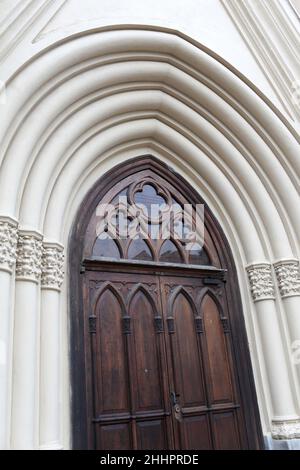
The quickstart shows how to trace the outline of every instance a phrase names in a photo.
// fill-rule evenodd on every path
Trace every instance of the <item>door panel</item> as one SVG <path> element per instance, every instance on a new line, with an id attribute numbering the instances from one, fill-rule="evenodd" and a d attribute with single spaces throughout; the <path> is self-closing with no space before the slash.
<path id="1" fill-rule="evenodd" d="M 240 404 L 239 389 L 232 354 L 232 341 L 229 325 L 227 301 L 224 287 L 217 283 L 215 287 L 206 288 L 202 272 L 169 274 L 151 267 L 147 272 L 128 266 L 119 270 L 117 263 L 110 271 L 92 270 L 85 274 L 87 298 L 85 312 L 85 329 L 88 333 L 86 344 L 86 356 L 91 365 L 87 386 L 91 399 L 89 405 L 90 427 L 90 448 L 115 450 L 124 449 L 237 449 L 245 447 L 246 432 L 243 414 Z"/>
<path id="2" fill-rule="evenodd" d="M 93 429 L 90 439 L 90 448 L 117 450 L 122 449 L 164 449 L 173 447 L 173 434 L 169 394 L 169 386 L 166 362 L 165 345 L 162 328 L 161 306 L 158 277 L 151 275 L 139 275 L 135 273 L 101 272 L 96 271 L 87 273 L 86 280 L 89 301 L 89 307 L 86 311 L 86 327 L 89 331 L 89 340 L 87 346 L 90 351 L 92 367 L 89 379 L 88 388 L 92 390 L 90 412 Z"/>
<path id="3" fill-rule="evenodd" d="M 159 368 L 156 332 L 155 334 L 154 323 L 155 312 L 147 297 L 143 291 L 139 290 L 135 294 L 131 303 L 129 313 L 132 320 L 132 337 L 129 339 L 132 340 L 132 366 L 135 365 L 136 383 L 137 388 L 136 403 L 136 412 L 146 411 L 150 409 L 155 410 L 162 409 L 163 403 L 163 398 L 162 394 L 163 390 Z"/>
<path id="4" fill-rule="evenodd" d="M 139 449 L 156 450 L 163 450 L 168 448 L 168 441 L 166 424 L 165 419 L 152 419 L 154 420 L 143 421 L 137 422 L 138 447 Z"/>
<path id="5" fill-rule="evenodd" d="M 238 412 L 240 407 L 237 390 L 233 385 L 235 378 L 231 357 L 231 344 L 228 319 L 225 313 L 226 301 L 224 293 L 219 290 L 220 301 L 214 300 L 214 294 L 205 287 L 202 279 L 195 277 L 183 277 L 179 276 L 164 276 L 160 277 L 164 314 L 167 318 L 169 334 L 166 338 L 169 363 L 172 374 L 175 394 L 180 413 L 176 412 L 174 407 L 173 417 L 176 445 L 183 449 L 219 448 L 217 449 L 240 448 L 239 433 L 245 434 L 245 430 L 243 418 Z M 228 436 L 222 437 L 223 427 L 228 423 Z"/>
<path id="6" fill-rule="evenodd" d="M 209 450 L 213 449 L 209 419 L 207 413 L 202 414 L 198 414 L 197 416 L 187 416 L 184 421 L 184 431 L 186 436 L 186 440 L 189 449 L 198 450 Z"/>
<path id="7" fill-rule="evenodd" d="M 131 365 L 131 377 L 132 411 L 136 418 L 136 422 L 135 429 L 138 449 L 161 449 L 168 448 L 167 420 L 170 420 L 170 412 L 165 411 L 165 396 L 164 379 L 165 363 L 163 350 L 164 345 L 161 341 L 161 335 L 156 330 L 157 307 L 159 300 L 158 293 L 153 297 L 142 289 L 140 287 L 134 294 L 130 302 L 129 311 L 129 315 L 132 320 L 132 334 L 128 336 L 129 348 L 129 362 Z"/>
<path id="8" fill-rule="evenodd" d="M 203 318 L 205 338 L 207 353 L 209 380 L 208 382 L 210 391 L 210 400 L 212 404 L 231 402 L 233 401 L 233 395 L 230 366 L 225 336 L 220 316 L 217 305 L 210 295 L 205 295 L 201 306 Z"/>
<path id="9" fill-rule="evenodd" d="M 176 297 L 172 307 L 172 312 L 174 320 L 174 333 L 170 336 L 171 344 L 171 348 L 174 365 L 174 373 L 176 390 L 180 396 L 182 408 L 204 405 L 205 401 L 201 356 L 199 352 L 198 345 L 197 334 L 195 328 L 195 315 L 192 308 L 192 303 L 181 291 Z"/>
<path id="10" fill-rule="evenodd" d="M 95 364 L 97 389 L 97 397 L 95 409 L 97 415 L 109 413 L 129 412 L 129 407 L 127 380 L 127 368 L 124 336 L 122 330 L 122 312 L 120 304 L 115 295 L 111 290 L 107 289 L 101 295 L 97 304 L 96 311 L 96 324 L 97 336 L 95 352 Z"/>
<path id="11" fill-rule="evenodd" d="M 131 434 L 130 427 L 130 423 L 129 422 L 125 423 L 120 423 L 104 425 L 100 425 L 96 424 L 96 436 L 97 436 L 95 444 L 96 449 L 109 450 L 113 449 L 126 450 L 132 448 Z"/>
<path id="12" fill-rule="evenodd" d="M 212 413 L 212 423 L 215 442 L 215 450 L 235 450 L 240 449 L 240 444 L 239 433 L 237 423 L 236 415 L 234 410 L 223 411 L 225 412 Z"/>

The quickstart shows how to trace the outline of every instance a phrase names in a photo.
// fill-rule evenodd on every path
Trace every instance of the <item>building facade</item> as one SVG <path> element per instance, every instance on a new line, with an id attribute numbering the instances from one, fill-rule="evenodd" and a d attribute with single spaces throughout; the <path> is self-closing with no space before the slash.
<path id="1" fill-rule="evenodd" d="M 300 232 L 299 189 L 300 167 L 300 9 L 298 0 L 143 0 L 111 1 L 84 0 L 5 0 L 0 3 L 1 156 L 0 161 L 0 447 L 4 449 L 64 449 L 113 446 L 120 448 L 255 448 L 300 449 Z M 165 261 L 150 247 L 152 262 L 131 263 L 128 249 L 110 263 L 92 260 L 96 241 L 88 236 L 97 203 L 111 201 L 122 188 L 134 194 L 150 187 L 164 200 L 174 197 L 177 203 L 204 203 L 207 207 L 205 247 L 209 258 L 198 271 L 190 260 Z M 120 300 L 129 284 L 128 299 L 142 311 L 148 303 L 138 295 L 150 296 L 155 320 L 152 337 L 142 336 L 153 324 L 132 330 L 128 318 L 133 315 Z M 177 359 L 183 361 L 179 394 L 168 386 L 177 382 L 176 374 L 158 381 Z M 195 318 L 195 329 L 176 325 L 176 308 Z M 128 367 L 109 360 L 109 351 L 123 354 L 128 342 Z M 130 376 L 131 364 L 140 356 L 146 343 L 149 350 L 135 371 L 143 370 L 143 376 Z M 154 334 L 157 351 L 164 351 L 158 359 L 160 371 L 149 360 Z M 135 416 L 131 405 L 140 394 L 146 398 Z M 215 377 L 214 353 L 225 363 Z M 159 301 L 168 278 L 170 301 Z M 94 358 L 100 366 L 99 387 L 92 390 L 89 384 L 98 379 Z M 130 340 L 136 334 L 141 348 L 133 352 Z M 209 340 L 209 325 L 220 320 L 223 330 L 217 326 Z M 202 362 L 206 368 L 197 382 L 194 373 Z M 98 295 L 96 304 L 87 292 L 91 284 Z M 102 326 L 101 311 L 114 312 Z M 123 372 L 129 389 L 120 395 Z M 158 406 L 146 400 L 161 393 Z M 124 442 L 115 430 L 117 425 L 128 438 Z M 233 436 L 230 442 L 221 441 L 224 433 Z M 149 384 L 145 378 L 150 369 L 152 375 Z M 203 383 L 203 399 L 197 397 Z M 138 390 L 131 384 L 143 383 Z M 199 352 L 199 363 L 192 362 Z M 225 284 L 223 294 L 216 291 Z M 127 407 L 127 392 L 132 400 Z"/>

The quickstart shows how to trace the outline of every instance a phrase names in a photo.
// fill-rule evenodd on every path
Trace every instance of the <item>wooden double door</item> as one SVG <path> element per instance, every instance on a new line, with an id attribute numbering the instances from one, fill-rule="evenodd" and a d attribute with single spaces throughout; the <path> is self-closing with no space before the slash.
<path id="1" fill-rule="evenodd" d="M 167 268 L 91 262 L 87 264 L 84 276 L 84 310 L 85 356 L 88 366 L 86 375 L 88 436 L 89 448 L 110 450 L 147 449 L 239 449 L 248 447 L 244 415 L 232 341 L 230 318 L 230 305 L 226 293 L 223 271 L 216 269 Z"/>

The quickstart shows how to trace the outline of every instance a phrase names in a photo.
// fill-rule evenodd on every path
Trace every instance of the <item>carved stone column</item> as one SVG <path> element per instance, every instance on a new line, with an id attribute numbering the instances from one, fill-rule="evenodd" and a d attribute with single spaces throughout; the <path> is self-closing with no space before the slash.
<path id="1" fill-rule="evenodd" d="M 266 369 L 269 385 L 273 411 L 271 427 L 272 437 L 276 439 L 289 439 L 292 437 L 300 437 L 300 422 L 297 414 L 293 396 L 291 390 L 290 381 L 281 332 L 278 322 L 275 303 L 275 288 L 273 278 L 272 267 L 270 263 L 258 263 L 247 266 L 247 269 L 252 297 L 256 305 L 257 315 L 265 361 Z"/>
<path id="2" fill-rule="evenodd" d="M 0 217 L 0 310 L 0 402 L 0 449 L 5 449 L 9 448 L 10 407 L 11 375 L 11 333 L 13 326 L 12 303 L 12 273 L 15 266 L 17 242 L 17 228 L 18 224 L 15 220 L 8 217 Z"/>
<path id="3" fill-rule="evenodd" d="M 299 356 L 298 352 L 300 348 L 300 280 L 299 261 L 295 259 L 286 259 L 274 263 L 274 269 L 276 274 L 278 286 L 284 308 L 289 330 L 290 342 L 290 349 L 291 359 L 296 369 L 298 375 L 298 379 L 300 382 L 300 365 L 297 359 Z M 297 351 L 297 355 L 293 354 Z"/>
<path id="4" fill-rule="evenodd" d="M 41 356 L 40 369 L 40 449 L 61 449 L 60 428 L 60 417 L 61 413 L 60 406 L 60 372 L 59 368 L 60 364 L 60 319 L 59 312 L 60 292 L 64 274 L 63 270 L 64 262 L 63 246 L 57 243 L 43 243 L 42 271 L 41 286 L 41 337 L 40 352 Z"/>
<path id="5" fill-rule="evenodd" d="M 42 236 L 40 233 L 33 231 L 20 231 L 19 236 L 17 248 L 16 280 L 21 281 L 30 281 L 34 283 L 39 283 L 41 275 L 42 257 Z"/>
<path id="6" fill-rule="evenodd" d="M 277 279 L 279 291 L 282 299 L 293 297 L 300 297 L 300 278 L 299 261 L 295 259 L 290 259 L 288 260 L 284 260 L 274 263 L 274 267 Z"/>
<path id="7" fill-rule="evenodd" d="M 37 430 L 38 402 L 38 370 L 37 341 L 39 329 L 39 284 L 41 275 L 42 259 L 42 235 L 35 231 L 20 230 L 17 249 L 15 308 L 14 338 L 13 367 L 14 372 L 13 381 L 12 428 L 11 444 L 13 449 L 29 449 L 36 448 L 38 439 Z"/>
<path id="8" fill-rule="evenodd" d="M 0 217 L 0 270 L 7 272 L 11 274 L 14 268 L 16 260 L 17 239 L 18 225 L 17 221 L 9 217 Z"/>
<path id="9" fill-rule="evenodd" d="M 64 259 L 63 246 L 58 243 L 46 243 L 46 241 L 43 245 L 42 272 L 41 285 L 42 289 L 53 290 L 60 292 L 64 276 L 63 265 L 64 267 Z"/>
<path id="10" fill-rule="evenodd" d="M 247 270 L 250 286 L 250 288 L 253 300 L 255 302 L 267 300 L 275 300 L 275 292 L 272 274 L 271 265 L 268 263 L 260 263 L 247 266 Z"/>
<path id="11" fill-rule="evenodd" d="M 285 439 L 283 440 L 290 439 L 299 439 L 300 435 L 300 423 L 299 419 L 293 420 L 289 419 L 291 420 L 282 421 L 278 420 L 272 422 L 272 427 L 271 431 L 273 439 Z"/>

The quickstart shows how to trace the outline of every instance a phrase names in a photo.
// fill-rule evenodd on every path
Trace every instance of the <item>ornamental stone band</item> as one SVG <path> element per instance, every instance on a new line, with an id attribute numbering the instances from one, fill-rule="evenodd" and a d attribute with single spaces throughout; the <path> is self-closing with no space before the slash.
<path id="1" fill-rule="evenodd" d="M 274 269 L 276 274 L 278 286 L 280 293 L 281 297 L 284 298 L 296 296 L 300 296 L 300 280 L 299 261 L 294 259 L 284 260 L 274 263 Z"/>
<path id="2" fill-rule="evenodd" d="M 273 421 L 272 424 L 271 433 L 273 438 L 282 440 L 285 439 L 296 439 L 300 438 L 300 420 L 291 420 L 287 421 Z"/>
<path id="3" fill-rule="evenodd" d="M 35 282 L 39 282 L 41 274 L 42 256 L 42 236 L 39 232 L 23 230 L 19 232 L 19 236 L 17 248 L 16 279 L 21 280 L 27 280 Z"/>
<path id="4" fill-rule="evenodd" d="M 18 223 L 13 219 L 9 217 L 0 217 L 0 270 L 9 272 L 10 274 L 12 271 L 16 261 L 17 241 L 18 235 Z"/>
<path id="5" fill-rule="evenodd" d="M 258 264 L 253 264 L 246 267 L 248 275 L 252 297 L 254 302 L 260 301 L 264 300 L 275 299 L 275 292 L 273 279 L 272 272 L 272 268 L 270 263 L 256 263 Z"/>
<path id="6" fill-rule="evenodd" d="M 41 288 L 46 289 L 60 290 L 63 281 L 64 275 L 63 267 L 64 263 L 64 259 L 63 246 L 59 244 L 55 243 L 44 243 L 43 248 L 42 267 Z"/>

